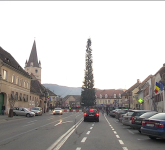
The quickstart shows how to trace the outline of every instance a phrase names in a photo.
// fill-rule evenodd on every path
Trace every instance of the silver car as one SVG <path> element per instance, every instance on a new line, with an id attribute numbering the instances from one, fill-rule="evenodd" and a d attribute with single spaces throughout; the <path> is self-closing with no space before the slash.
<path id="1" fill-rule="evenodd" d="M 31 117 L 35 116 L 35 113 L 30 111 L 26 108 L 22 107 L 14 107 L 13 110 L 13 115 L 16 116 L 22 116 Z"/>
<path id="2" fill-rule="evenodd" d="M 36 116 L 42 115 L 42 108 L 40 107 L 33 107 L 32 109 L 31 107 L 31 112 L 34 112 Z"/>
<path id="3" fill-rule="evenodd" d="M 53 111 L 53 115 L 58 114 L 62 115 L 63 113 L 62 109 L 60 108 L 55 108 Z"/>
<path id="4" fill-rule="evenodd" d="M 130 110 L 125 116 L 124 114 L 122 121 L 123 125 L 128 125 L 129 127 L 132 123 L 132 121 L 135 117 L 140 116 L 145 113 L 150 111 L 152 110 Z"/>

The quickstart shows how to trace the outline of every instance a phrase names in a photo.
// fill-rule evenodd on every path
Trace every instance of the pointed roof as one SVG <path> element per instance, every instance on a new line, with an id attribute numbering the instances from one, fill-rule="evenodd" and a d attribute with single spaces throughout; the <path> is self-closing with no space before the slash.
<path id="1" fill-rule="evenodd" d="M 39 67 L 38 60 L 37 52 L 36 48 L 36 44 L 35 39 L 33 45 L 31 52 L 27 65 L 27 67 L 30 67 L 31 62 L 33 62 L 33 67 Z"/>

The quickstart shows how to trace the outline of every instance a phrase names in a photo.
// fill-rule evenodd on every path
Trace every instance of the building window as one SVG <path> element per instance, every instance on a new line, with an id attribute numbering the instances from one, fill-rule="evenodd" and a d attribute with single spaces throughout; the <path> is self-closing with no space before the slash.
<path id="1" fill-rule="evenodd" d="M 3 79 L 6 80 L 7 80 L 7 71 L 5 70 L 3 70 Z"/>
<path id="2" fill-rule="evenodd" d="M 121 94 L 119 94 L 119 98 L 121 98 Z"/>
<path id="3" fill-rule="evenodd" d="M 116 98 L 116 94 L 114 94 L 114 98 Z"/>
<path id="4" fill-rule="evenodd" d="M 16 84 L 19 85 L 19 77 L 17 77 L 16 80 Z"/>
<path id="5" fill-rule="evenodd" d="M 16 92 L 15 96 L 15 100 L 18 100 L 18 92 Z"/>
<path id="6" fill-rule="evenodd" d="M 15 75 L 12 75 L 12 83 L 16 82 L 15 81 Z"/>
<path id="7" fill-rule="evenodd" d="M 24 80 L 24 88 L 26 88 L 26 82 Z"/>
<path id="8" fill-rule="evenodd" d="M 23 98 L 22 97 L 22 93 L 20 93 L 20 100 L 21 102 Z"/>
<path id="9" fill-rule="evenodd" d="M 100 98 L 102 98 L 102 95 L 100 93 Z"/>
<path id="10" fill-rule="evenodd" d="M 105 94 L 105 98 L 108 98 L 108 96 L 109 95 Z"/>
<path id="11" fill-rule="evenodd" d="M 109 105 L 110 104 L 110 100 L 108 100 Z"/>
<path id="12" fill-rule="evenodd" d="M 29 87 L 29 83 L 27 81 L 27 90 Z"/>

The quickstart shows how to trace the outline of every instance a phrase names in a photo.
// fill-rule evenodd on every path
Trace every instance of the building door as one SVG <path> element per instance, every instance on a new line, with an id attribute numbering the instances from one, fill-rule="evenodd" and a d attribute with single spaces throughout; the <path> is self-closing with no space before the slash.
<path id="1" fill-rule="evenodd" d="M 2 107 L 4 103 L 4 96 L 1 92 L 0 95 L 0 114 L 2 114 Z"/>

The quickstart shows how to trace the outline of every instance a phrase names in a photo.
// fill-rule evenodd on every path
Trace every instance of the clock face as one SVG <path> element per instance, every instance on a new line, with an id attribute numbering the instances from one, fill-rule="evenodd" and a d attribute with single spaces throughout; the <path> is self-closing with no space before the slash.
<path id="1" fill-rule="evenodd" d="M 38 71 L 36 68 L 35 72 L 37 73 Z"/>

